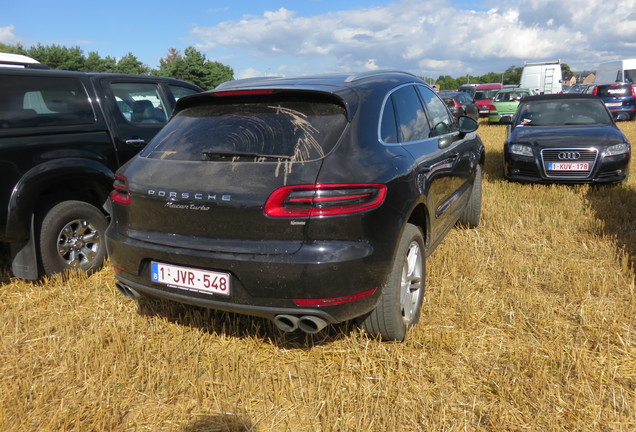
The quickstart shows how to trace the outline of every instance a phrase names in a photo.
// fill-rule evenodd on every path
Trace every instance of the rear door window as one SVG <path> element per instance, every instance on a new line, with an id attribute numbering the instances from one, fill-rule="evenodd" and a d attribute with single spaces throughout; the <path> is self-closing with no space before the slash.
<path id="1" fill-rule="evenodd" d="M 88 95 L 80 80 L 72 78 L 60 77 L 40 77 L 4 76 L 0 83 L 0 128 L 9 128 L 76 125 L 95 123 L 95 116 Z"/>
<path id="2" fill-rule="evenodd" d="M 115 82 L 111 84 L 111 90 L 115 97 L 117 107 L 124 118 L 131 123 L 165 123 L 169 117 L 168 112 L 169 107 L 163 97 L 158 83 L 120 82 Z"/>
<path id="3" fill-rule="evenodd" d="M 430 132 L 429 124 L 422 104 L 413 85 L 409 85 L 401 88 L 392 93 L 391 97 L 397 118 L 399 142 L 404 143 L 423 140 L 429 138 Z"/>
<path id="4" fill-rule="evenodd" d="M 280 160 L 307 161 L 322 158 L 335 146 L 347 123 L 346 109 L 332 100 L 304 97 L 274 97 L 255 100 L 216 101 L 212 104 L 202 104 L 182 110 L 169 122 L 142 153 L 145 157 L 171 160 L 194 161 L 263 161 Z"/>

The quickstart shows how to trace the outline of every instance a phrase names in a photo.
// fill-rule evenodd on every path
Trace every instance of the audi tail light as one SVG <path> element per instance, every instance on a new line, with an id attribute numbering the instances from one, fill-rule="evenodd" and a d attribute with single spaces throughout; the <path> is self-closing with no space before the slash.
<path id="1" fill-rule="evenodd" d="M 130 204 L 130 192 L 129 188 L 128 179 L 124 176 L 116 173 L 115 180 L 113 186 L 113 190 L 110 194 L 110 198 L 115 202 L 123 204 Z"/>
<path id="2" fill-rule="evenodd" d="M 266 201 L 264 209 L 265 214 L 271 217 L 312 217 L 341 215 L 366 211 L 380 206 L 384 201 L 386 194 L 386 186 L 381 184 L 318 184 L 314 185 L 299 185 L 282 187 L 274 191 Z"/>

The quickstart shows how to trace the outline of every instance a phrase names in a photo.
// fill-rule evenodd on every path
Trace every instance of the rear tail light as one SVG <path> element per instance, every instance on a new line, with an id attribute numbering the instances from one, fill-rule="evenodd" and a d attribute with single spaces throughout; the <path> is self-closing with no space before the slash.
<path id="1" fill-rule="evenodd" d="M 454 106 L 456 109 L 460 109 L 462 107 L 461 104 L 460 104 L 455 100 L 453 100 L 454 104 Z"/>
<path id="2" fill-rule="evenodd" d="M 597 95 L 598 93 L 598 86 L 594 86 L 592 93 L 593 95 Z"/>
<path id="3" fill-rule="evenodd" d="M 489 107 L 489 111 L 497 111 L 497 107 L 496 109 L 495 105 L 490 105 Z"/>
<path id="4" fill-rule="evenodd" d="M 128 180 L 125 176 L 117 174 L 113 185 L 113 190 L 110 194 L 110 198 L 115 202 L 123 204 L 130 204 L 130 192 L 128 182 Z"/>
<path id="5" fill-rule="evenodd" d="M 316 185 L 303 185 L 282 187 L 273 192 L 265 203 L 264 212 L 271 217 L 313 217 L 341 215 L 365 211 L 381 206 L 386 195 L 386 186 L 381 184 L 318 184 Z"/>
<path id="6" fill-rule="evenodd" d="M 636 88 L 633 83 L 632 85 L 631 83 L 631 93 L 632 97 L 636 97 Z"/>

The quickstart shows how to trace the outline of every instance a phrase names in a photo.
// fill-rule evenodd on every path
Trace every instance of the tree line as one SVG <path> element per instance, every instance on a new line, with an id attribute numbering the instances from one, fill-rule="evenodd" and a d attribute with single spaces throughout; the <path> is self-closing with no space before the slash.
<path id="1" fill-rule="evenodd" d="M 69 47 L 57 45 L 37 45 L 26 48 L 21 45 L 9 45 L 0 43 L 0 52 L 23 54 L 47 65 L 52 69 L 92 72 L 102 72 L 165 76 L 190 82 L 206 89 L 211 89 L 223 82 L 234 79 L 234 72 L 231 67 L 216 61 L 212 61 L 193 47 L 186 48 L 183 53 L 174 48 L 170 48 L 166 56 L 160 59 L 159 69 L 153 69 L 142 63 L 132 52 L 118 59 L 110 56 L 102 57 L 96 52 L 89 52 L 86 56 L 79 46 Z"/>
<path id="2" fill-rule="evenodd" d="M 21 45 L 8 45 L 0 43 L 0 51 L 26 55 L 48 65 L 51 69 L 58 69 L 91 72 L 104 72 L 151 75 L 155 75 L 175 78 L 193 83 L 205 89 L 211 89 L 223 82 L 234 79 L 234 72 L 231 67 L 216 61 L 207 60 L 206 56 L 193 47 L 186 48 L 183 53 L 174 48 L 170 48 L 166 56 L 160 59 L 159 69 L 152 69 L 137 59 L 131 52 L 119 59 L 110 56 L 102 57 L 96 52 L 89 52 L 86 56 L 78 46 L 68 47 L 57 45 L 37 45 L 26 48 Z M 500 82 L 504 84 L 519 84 L 523 67 L 511 66 L 503 72 L 492 72 L 479 76 L 466 75 L 456 78 L 446 75 L 440 75 L 437 79 L 429 78 L 422 78 L 428 82 L 435 85 L 440 89 L 448 90 L 457 89 L 460 85 L 468 83 L 483 83 Z M 563 76 L 571 74 L 571 70 L 567 64 L 561 64 Z"/>

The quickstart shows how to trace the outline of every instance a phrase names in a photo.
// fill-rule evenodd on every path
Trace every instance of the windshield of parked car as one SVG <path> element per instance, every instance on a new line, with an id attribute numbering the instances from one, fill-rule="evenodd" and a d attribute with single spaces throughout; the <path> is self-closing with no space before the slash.
<path id="1" fill-rule="evenodd" d="M 576 100 L 549 100 L 535 101 L 524 103 L 522 102 L 518 109 L 515 126 L 548 126 L 571 125 L 612 124 L 612 119 L 610 115 L 600 99 L 582 99 Z"/>
<path id="2" fill-rule="evenodd" d="M 275 99 L 203 104 L 184 109 L 172 119 L 141 154 L 146 157 L 169 160 L 196 161 L 262 161 L 281 159 L 296 161 L 305 161 L 321 158 L 333 148 L 347 123 L 345 108 L 339 105 L 321 100 Z"/>
<path id="3" fill-rule="evenodd" d="M 493 99 L 495 96 L 500 90 L 501 89 L 486 89 L 484 90 L 479 90 L 475 92 L 474 99 L 476 100 Z"/>

